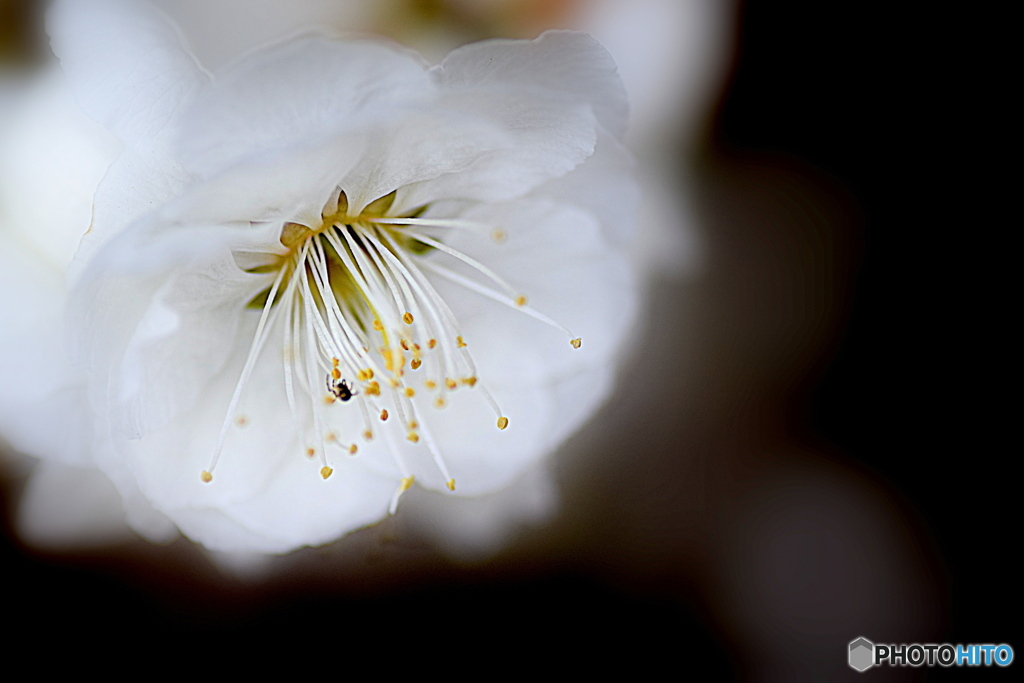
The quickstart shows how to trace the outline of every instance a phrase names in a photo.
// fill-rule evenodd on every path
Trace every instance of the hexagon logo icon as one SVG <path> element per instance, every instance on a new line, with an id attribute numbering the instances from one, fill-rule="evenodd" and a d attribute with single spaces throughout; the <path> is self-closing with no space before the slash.
<path id="1" fill-rule="evenodd" d="M 874 643 L 862 637 L 860 637 L 849 643 L 848 658 L 849 666 L 859 672 L 862 672 L 873 666 Z"/>

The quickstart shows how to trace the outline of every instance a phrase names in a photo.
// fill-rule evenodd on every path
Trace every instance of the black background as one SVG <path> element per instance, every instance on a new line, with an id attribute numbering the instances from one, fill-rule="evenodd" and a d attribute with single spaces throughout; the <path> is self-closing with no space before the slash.
<path id="1" fill-rule="evenodd" d="M 1006 56 L 997 32 L 1000 18 L 893 10 L 891 4 L 785 2 L 747 3 L 740 13 L 735 69 L 701 157 L 763 151 L 792 155 L 834 179 L 857 203 L 860 218 L 845 238 L 856 252 L 848 319 L 833 354 L 788 419 L 853 457 L 903 494 L 941 556 L 936 571 L 947 577 L 950 595 L 946 642 L 1023 644 L 1017 637 L 1017 480 L 1010 469 L 1021 449 L 1006 438 L 1017 412 L 1015 365 L 1003 351 L 1016 310 L 999 301 L 1010 285 L 1001 258 L 1020 219 L 1001 219 L 995 210 L 1001 194 L 997 162 L 1014 158 L 996 120 L 998 90 L 985 85 Z M 203 651 L 233 659 L 268 642 L 295 659 L 339 657 L 353 663 L 377 650 L 372 666 L 409 671 L 458 668 L 490 652 L 490 672 L 517 664 L 530 667 L 547 653 L 581 666 L 661 662 L 684 674 L 684 663 L 715 662 L 715 674 L 729 676 L 733 647 L 697 601 L 660 600 L 657 595 L 623 591 L 573 570 L 519 578 L 442 567 L 438 577 L 394 591 L 372 590 L 364 596 L 307 593 L 245 610 L 245 590 L 236 588 L 228 610 L 154 596 L 151 584 L 172 579 L 128 579 L 103 558 L 31 556 L 5 540 L 0 556 L 8 597 L 5 622 L 45 639 L 57 629 L 69 646 L 165 648 L 172 642 L 189 643 L 178 655 L 187 660 Z M 403 663 L 403 653 L 432 642 L 432 653 Z"/>

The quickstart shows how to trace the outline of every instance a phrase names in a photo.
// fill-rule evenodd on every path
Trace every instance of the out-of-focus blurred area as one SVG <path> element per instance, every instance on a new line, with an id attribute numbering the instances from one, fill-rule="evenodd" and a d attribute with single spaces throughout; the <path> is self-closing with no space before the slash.
<path id="1" fill-rule="evenodd" d="M 459 43 L 496 36 L 530 37 L 552 26 L 590 30 L 618 61 L 636 110 L 629 138 L 645 193 L 644 229 L 656 235 L 647 313 L 613 399 L 553 462 L 561 510 L 551 521 L 522 529 L 508 546 L 490 557 L 455 557 L 418 535 L 405 511 L 332 547 L 303 550 L 278 561 L 269 577 L 258 581 L 217 566 L 185 539 L 163 547 L 132 539 L 85 550 L 42 550 L 19 541 L 14 519 L 31 464 L 6 455 L 2 572 L 17 594 L 5 612 L 19 630 L 85 633 L 111 624 L 145 634 L 146 642 L 185 633 L 197 643 L 317 642 L 320 633 L 357 647 L 368 641 L 395 653 L 443 634 L 438 654 L 449 661 L 485 651 L 498 659 L 547 656 L 597 663 L 669 664 L 682 676 L 795 680 L 854 677 L 846 662 L 846 645 L 860 635 L 880 643 L 1020 643 L 1013 628 L 1015 483 L 1004 469 L 1007 408 L 989 391 L 993 366 L 979 304 L 989 290 L 984 265 L 998 242 L 975 237 L 987 227 L 961 223 L 961 211 L 986 199 L 952 180 L 966 174 L 959 157 L 973 133 L 954 107 L 936 107 L 940 85 L 956 100 L 967 69 L 922 18 L 816 2 L 726 3 L 707 0 L 391 0 L 375 3 L 164 0 L 164 10 L 186 24 L 198 56 L 213 64 L 311 23 L 343 33 L 379 32 L 420 49 L 433 62 Z M 40 27 L 43 2 L 0 0 L 0 106 L 11 106 L 19 83 L 49 59 Z M 866 675 L 894 679 L 961 672 L 884 669 Z"/>

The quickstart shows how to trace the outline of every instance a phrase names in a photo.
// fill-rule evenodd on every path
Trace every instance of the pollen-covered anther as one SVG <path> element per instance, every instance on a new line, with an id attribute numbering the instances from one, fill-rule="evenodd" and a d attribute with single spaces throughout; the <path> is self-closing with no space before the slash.
<path id="1" fill-rule="evenodd" d="M 509 421 L 507 417 L 502 416 L 497 419 L 497 426 L 500 430 L 504 430 L 508 427 Z"/>
<path id="2" fill-rule="evenodd" d="M 447 488 L 451 491 L 455 491 L 456 485 L 455 479 L 453 478 L 449 479 L 446 483 Z"/>
<path id="3" fill-rule="evenodd" d="M 404 392 L 405 396 L 411 398 L 415 396 L 415 390 L 411 387 L 407 387 Z"/>
<path id="4" fill-rule="evenodd" d="M 468 376 L 470 377 L 465 377 L 460 380 L 465 385 L 470 387 L 474 387 L 478 381 L 475 376 Z"/>
<path id="5" fill-rule="evenodd" d="M 450 378 L 445 378 L 445 385 L 449 390 L 453 390 L 457 388 L 457 383 L 454 379 Z"/>
<path id="6" fill-rule="evenodd" d="M 573 348 L 578 349 L 581 347 L 582 342 L 581 338 L 576 338 L 571 340 L 570 341 L 570 345 L 571 344 Z"/>
<path id="7" fill-rule="evenodd" d="M 373 395 L 380 396 L 381 392 L 379 383 L 375 381 L 371 381 L 366 388 L 366 393 L 369 395 Z"/>
<path id="8" fill-rule="evenodd" d="M 379 331 L 377 332 L 382 332 L 384 329 L 383 325 L 380 320 L 376 319 L 374 319 L 372 325 L 374 330 Z"/>
<path id="9" fill-rule="evenodd" d="M 435 348 L 437 344 L 437 340 L 435 339 L 431 339 L 429 340 L 428 341 L 428 347 L 429 349 L 433 349 Z"/>
<path id="10" fill-rule="evenodd" d="M 403 316 L 403 320 L 407 325 L 411 325 L 414 321 L 413 315 L 409 312 L 405 312 Z"/>
<path id="11" fill-rule="evenodd" d="M 362 435 L 364 440 L 370 442 L 368 441 L 372 441 L 373 437 L 373 432 L 370 430 L 365 430 Z"/>
<path id="12" fill-rule="evenodd" d="M 447 405 L 446 400 L 442 397 L 438 397 L 434 402 L 435 408 L 442 409 Z"/>
<path id="13" fill-rule="evenodd" d="M 400 484 L 400 492 L 404 492 L 409 490 L 415 482 L 415 477 L 411 475 L 401 479 Z"/>
<path id="14" fill-rule="evenodd" d="M 410 349 L 407 340 L 403 339 L 400 340 L 400 345 L 404 350 L 409 351 Z"/>
<path id="15" fill-rule="evenodd" d="M 467 345 L 464 340 L 460 335 L 456 339 L 458 349 L 459 348 L 465 348 Z"/>
<path id="16" fill-rule="evenodd" d="M 307 448 L 305 452 L 307 457 L 311 458 L 315 457 L 316 453 L 315 449 L 313 448 Z"/>
<path id="17" fill-rule="evenodd" d="M 333 469 L 327 466 L 321 467 L 320 473 L 321 477 L 325 480 L 329 478 L 333 473 Z"/>
<path id="18" fill-rule="evenodd" d="M 425 380 L 424 385 L 428 390 L 432 390 L 436 389 L 437 385 L 436 381 L 431 380 L 427 379 L 429 380 Z"/>
<path id="19" fill-rule="evenodd" d="M 515 305 L 518 307 L 522 307 L 526 305 L 527 301 L 527 297 L 521 295 L 515 298 Z"/>
<path id="20" fill-rule="evenodd" d="M 407 435 L 406 439 L 412 443 L 417 443 L 420 439 L 419 435 L 416 432 L 410 431 Z"/>
<path id="21" fill-rule="evenodd" d="M 358 446 L 354 443 L 350 445 L 348 450 L 350 455 L 355 455 L 358 451 Z"/>
<path id="22" fill-rule="evenodd" d="M 334 367 L 331 371 L 331 376 L 334 380 L 338 380 L 341 378 L 341 374 L 340 370 L 336 367 Z"/>
<path id="23" fill-rule="evenodd" d="M 414 430 L 419 428 L 419 424 L 417 421 L 413 420 L 409 422 L 408 426 L 409 428 Z"/>
<path id="24" fill-rule="evenodd" d="M 335 403 L 336 399 L 333 395 L 328 394 L 324 396 L 323 400 L 324 404 L 329 405 Z"/>
<path id="25" fill-rule="evenodd" d="M 411 360 L 410 366 L 412 370 L 418 370 L 422 364 L 422 360 L 418 358 L 415 358 Z"/>
<path id="26" fill-rule="evenodd" d="M 213 479 L 213 474 L 208 471 L 203 470 L 200 477 L 203 483 L 210 483 Z"/>
<path id="27" fill-rule="evenodd" d="M 389 417 L 389 413 L 386 409 L 382 409 L 380 415 L 381 422 L 382 421 L 387 421 Z"/>

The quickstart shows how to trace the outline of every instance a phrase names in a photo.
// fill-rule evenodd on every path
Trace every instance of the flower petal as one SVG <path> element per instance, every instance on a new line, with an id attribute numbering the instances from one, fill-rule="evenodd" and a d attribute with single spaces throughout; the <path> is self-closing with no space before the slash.
<path id="1" fill-rule="evenodd" d="M 600 124 L 614 136 L 621 139 L 625 129 L 628 112 L 626 93 L 613 59 L 597 41 L 585 33 L 566 31 L 548 31 L 532 41 L 512 40 L 490 40 L 467 45 L 451 52 L 434 73 L 444 88 L 461 88 L 472 85 L 505 84 L 525 91 L 544 89 L 553 94 L 590 104 Z"/>
<path id="2" fill-rule="evenodd" d="M 145 0 L 57 0 L 49 12 L 47 26 L 53 48 L 70 80 L 79 104 L 85 112 L 129 145 L 143 145 L 160 136 L 166 135 L 182 107 L 191 100 L 208 77 L 187 51 L 176 27 Z"/>
<path id="3" fill-rule="evenodd" d="M 589 107 L 541 92 L 526 92 L 510 88 L 479 87 L 444 92 L 445 105 L 496 125 L 508 136 L 509 142 L 495 148 L 464 169 L 457 169 L 430 179 L 410 184 L 400 189 L 392 210 L 398 214 L 441 200 L 503 201 L 519 197 L 547 181 L 564 175 L 574 169 L 593 153 L 597 134 L 597 124 Z"/>
<path id="4" fill-rule="evenodd" d="M 241 60 L 219 73 L 215 86 L 205 90 L 185 117 L 189 125 L 182 131 L 182 155 L 186 168 L 206 179 L 254 155 L 264 155 L 306 146 L 378 122 L 393 109 L 417 100 L 434 89 L 418 57 L 378 42 L 335 42 L 319 36 L 309 36 L 267 48 Z"/>
<path id="5" fill-rule="evenodd" d="M 188 175 L 176 161 L 170 145 L 179 115 L 209 78 L 184 47 L 177 29 L 149 3 L 137 0 L 57 0 L 47 18 L 54 52 L 58 55 L 82 109 L 125 143 L 125 152 L 111 166 L 97 191 L 92 224 L 68 277 L 77 279 L 85 265 L 105 241 L 149 210 L 177 195 L 188 180 Z"/>
<path id="6" fill-rule="evenodd" d="M 216 551 L 286 552 L 302 545 L 320 545 L 384 517 L 398 479 L 369 474 L 358 459 L 339 453 L 330 460 L 335 472 L 326 482 L 319 474 L 320 464 L 305 457 L 306 444 L 297 432 L 283 395 L 279 343 L 276 349 L 267 349 L 267 362 L 258 363 L 250 382 L 250 391 L 241 408 L 247 419 L 246 426 L 231 428 L 212 483 L 202 484 L 198 474 L 208 468 L 229 401 L 245 358 L 238 353 L 188 413 L 163 428 L 152 430 L 136 441 L 120 441 L 120 457 L 148 499 L 172 519 L 186 535 Z"/>

